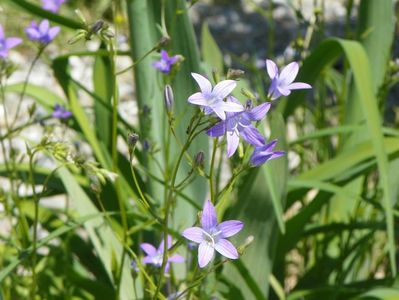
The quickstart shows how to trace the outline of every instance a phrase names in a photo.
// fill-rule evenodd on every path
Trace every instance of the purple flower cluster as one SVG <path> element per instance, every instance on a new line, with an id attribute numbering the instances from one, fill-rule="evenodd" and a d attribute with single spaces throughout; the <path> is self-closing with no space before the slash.
<path id="1" fill-rule="evenodd" d="M 208 129 L 207 134 L 212 137 L 220 137 L 226 135 L 227 145 L 227 153 L 228 157 L 233 156 L 239 145 L 240 137 L 255 148 L 251 160 L 252 165 L 259 166 L 269 160 L 282 156 L 285 152 L 277 151 L 273 151 L 277 141 L 266 143 L 265 139 L 254 125 L 253 122 L 257 122 L 263 119 L 271 107 L 271 103 L 266 102 L 252 108 L 251 105 L 244 106 L 234 97 L 231 94 L 236 86 L 235 80 L 226 80 L 219 82 L 213 89 L 209 80 L 199 74 L 192 73 L 192 75 L 200 87 L 201 92 L 197 92 L 188 98 L 189 103 L 201 106 L 205 114 L 215 113 L 220 118 L 220 122 Z M 291 90 L 312 88 L 309 84 L 298 82 L 293 82 L 298 73 L 299 69 L 298 63 L 293 62 L 282 69 L 280 73 L 275 63 L 270 60 L 266 60 L 267 72 L 271 79 L 271 85 L 268 92 L 270 100 L 275 100 L 280 97 L 289 95 Z"/>
<path id="2" fill-rule="evenodd" d="M 3 28 L 0 24 L 0 59 L 5 59 L 8 57 L 8 53 L 10 49 L 22 43 L 22 39 L 16 37 L 12 37 L 6 38 L 4 32 Z"/>
<path id="3" fill-rule="evenodd" d="M 26 33 L 28 37 L 31 41 L 36 41 L 44 45 L 48 44 L 57 36 L 60 31 L 60 27 L 56 26 L 57 27 L 50 27 L 49 21 L 45 19 L 46 20 L 42 20 L 39 24 L 35 21 L 32 21 L 30 26 L 28 26 L 25 30 Z"/>

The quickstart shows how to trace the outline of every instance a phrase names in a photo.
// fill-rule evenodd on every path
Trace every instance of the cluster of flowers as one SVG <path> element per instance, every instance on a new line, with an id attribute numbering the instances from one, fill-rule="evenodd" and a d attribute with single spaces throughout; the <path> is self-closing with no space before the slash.
<path id="1" fill-rule="evenodd" d="M 32 21 L 30 25 L 25 28 L 25 32 L 29 40 L 39 43 L 40 47 L 44 47 L 43 48 L 53 41 L 60 31 L 60 27 L 56 26 L 54 27 L 50 27 L 50 23 L 46 18 L 39 23 Z M 13 48 L 22 43 L 22 39 L 17 37 L 10 37 L 6 38 L 4 32 L 3 28 L 0 24 L 0 59 L 4 60 L 8 58 L 9 50 Z M 66 0 L 42 0 L 42 9 L 50 11 L 54 13 L 58 12 L 61 6 Z M 57 104 L 54 108 L 54 110 L 51 117 L 55 118 L 65 120 L 71 117 L 72 113 L 68 111 L 61 105 Z"/>

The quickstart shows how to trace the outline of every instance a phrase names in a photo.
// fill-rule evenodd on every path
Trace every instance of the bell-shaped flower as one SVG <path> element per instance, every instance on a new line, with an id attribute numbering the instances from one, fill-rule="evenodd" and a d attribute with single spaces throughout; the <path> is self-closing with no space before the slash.
<path id="1" fill-rule="evenodd" d="M 65 1 L 66 0 L 41 0 L 42 4 L 42 8 L 45 10 L 46 10 L 50 11 L 54 13 L 58 12 L 58 11 L 60 7 Z"/>
<path id="2" fill-rule="evenodd" d="M 198 261 L 200 268 L 205 267 L 213 259 L 215 250 L 224 256 L 230 259 L 237 259 L 239 255 L 234 245 L 229 241 L 226 238 L 230 237 L 238 233 L 243 228 L 243 224 L 241 221 L 233 220 L 225 221 L 219 224 L 218 223 L 215 209 L 212 203 L 209 200 L 205 202 L 201 219 L 201 227 L 194 227 L 188 228 L 181 234 L 187 239 L 196 243 L 199 243 L 198 252 Z"/>
<path id="3" fill-rule="evenodd" d="M 263 103 L 251 109 L 246 109 L 240 104 L 238 100 L 231 96 L 229 96 L 227 104 L 232 102 L 242 106 L 243 111 L 235 113 L 227 113 L 227 118 L 208 129 L 207 134 L 213 137 L 218 137 L 226 135 L 227 143 L 227 153 L 228 157 L 232 156 L 238 148 L 240 136 L 248 143 L 256 147 L 264 145 L 265 139 L 252 123 L 252 122 L 262 120 L 270 109 L 271 103 Z"/>
<path id="4" fill-rule="evenodd" d="M 268 144 L 258 147 L 256 147 L 250 159 L 253 166 L 259 166 L 270 160 L 283 156 L 286 153 L 282 151 L 273 151 L 273 150 L 277 143 L 277 140 L 274 140 Z"/>
<path id="5" fill-rule="evenodd" d="M 213 112 L 221 119 L 224 120 L 226 119 L 226 112 L 238 112 L 244 110 L 243 106 L 239 104 L 232 102 L 225 102 L 224 99 L 233 91 L 236 86 L 236 81 L 232 80 L 225 80 L 218 83 L 212 88 L 211 82 L 203 76 L 199 74 L 195 73 L 191 73 L 194 79 L 195 79 L 201 90 L 201 92 L 198 92 L 192 95 L 188 98 L 188 102 L 195 105 L 199 105 L 203 107 L 206 114 Z"/>
<path id="6" fill-rule="evenodd" d="M 289 64 L 282 69 L 280 73 L 278 67 L 274 62 L 270 60 L 266 60 L 266 64 L 267 72 L 271 80 L 272 80 L 269 89 L 268 93 L 273 101 L 281 96 L 288 96 L 291 92 L 291 90 L 304 89 L 310 89 L 312 88 L 309 84 L 301 82 L 294 82 L 299 70 L 299 66 L 297 62 L 293 62 Z"/>
<path id="7" fill-rule="evenodd" d="M 141 249 L 148 255 L 143 258 L 143 263 L 146 264 L 151 264 L 157 267 L 162 267 L 163 258 L 164 252 L 164 240 L 162 240 L 157 250 L 153 245 L 152 245 L 148 243 L 144 243 L 140 244 Z M 170 263 L 180 263 L 184 262 L 184 258 L 179 255 L 175 254 L 169 257 L 167 257 L 167 261 L 166 263 L 164 272 L 167 273 L 169 269 Z M 167 249 L 171 248 L 172 244 L 172 237 L 168 235 L 167 242 Z"/>
<path id="8" fill-rule="evenodd" d="M 0 24 L 0 59 L 4 59 L 7 58 L 8 54 L 8 51 L 12 48 L 22 43 L 22 39 L 16 37 L 12 37 L 6 38 L 4 32 L 3 28 Z"/>
<path id="9" fill-rule="evenodd" d="M 46 19 L 37 24 L 35 21 L 32 21 L 30 26 L 25 29 L 25 31 L 28 37 L 31 41 L 36 41 L 41 43 L 45 45 L 49 44 L 58 34 L 60 31 L 60 27 L 56 26 L 54 27 L 50 27 L 49 21 Z"/>

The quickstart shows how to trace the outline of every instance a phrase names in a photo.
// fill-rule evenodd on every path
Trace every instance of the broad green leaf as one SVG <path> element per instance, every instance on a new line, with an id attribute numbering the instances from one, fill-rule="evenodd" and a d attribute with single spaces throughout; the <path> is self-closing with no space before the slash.
<path id="1" fill-rule="evenodd" d="M 202 57 L 204 61 L 211 69 L 215 69 L 221 74 L 223 73 L 224 65 L 223 60 L 223 56 L 218 46 L 209 30 L 208 24 L 205 21 L 202 26 L 201 41 L 201 47 Z"/>
<path id="2" fill-rule="evenodd" d="M 379 288 L 376 288 L 369 291 L 363 294 L 358 297 L 354 298 L 354 300 L 370 300 L 374 299 L 383 300 L 395 300 L 399 299 L 399 290 L 392 288 L 383 287 Z"/>

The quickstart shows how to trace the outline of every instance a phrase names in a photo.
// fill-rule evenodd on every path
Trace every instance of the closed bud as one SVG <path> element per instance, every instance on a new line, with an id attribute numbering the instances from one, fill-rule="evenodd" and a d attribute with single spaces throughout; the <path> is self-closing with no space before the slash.
<path id="1" fill-rule="evenodd" d="M 137 143 L 139 139 L 139 135 L 135 133 L 129 133 L 127 139 L 128 146 L 131 148 L 134 148 Z"/>
<path id="2" fill-rule="evenodd" d="M 246 102 L 246 110 L 249 110 L 253 108 L 253 104 L 252 100 L 248 99 Z"/>
<path id="3" fill-rule="evenodd" d="M 227 79 L 230 79 L 235 80 L 241 78 L 245 73 L 245 71 L 238 69 L 229 69 L 227 75 Z"/>
<path id="4" fill-rule="evenodd" d="M 199 151 L 195 156 L 194 159 L 194 163 L 195 167 L 203 168 L 204 164 L 204 160 L 205 156 L 203 151 Z"/>
<path id="5" fill-rule="evenodd" d="M 248 90 L 244 88 L 242 88 L 241 91 L 241 93 L 245 96 L 250 99 L 255 100 L 256 98 L 254 94 Z"/>
<path id="6" fill-rule="evenodd" d="M 241 256 L 254 240 L 254 236 L 251 235 L 247 237 L 244 243 L 245 244 L 240 245 L 237 249 L 238 252 Z"/>
<path id="7" fill-rule="evenodd" d="M 102 29 L 104 25 L 104 21 L 102 20 L 98 20 L 98 21 L 94 23 L 94 24 L 91 28 L 91 32 L 93 33 L 97 33 Z"/>
<path id="8" fill-rule="evenodd" d="M 170 40 L 170 37 L 164 36 L 159 40 L 157 47 L 158 45 L 158 48 L 162 48 L 169 44 Z"/>
<path id="9" fill-rule="evenodd" d="M 164 89 L 164 101 L 167 111 L 171 111 L 173 106 L 174 100 L 174 96 L 172 87 L 168 84 L 167 84 Z"/>
<path id="10" fill-rule="evenodd" d="M 87 23 L 86 19 L 82 13 L 79 9 L 76 9 L 75 12 L 78 17 L 83 25 L 86 25 Z"/>

